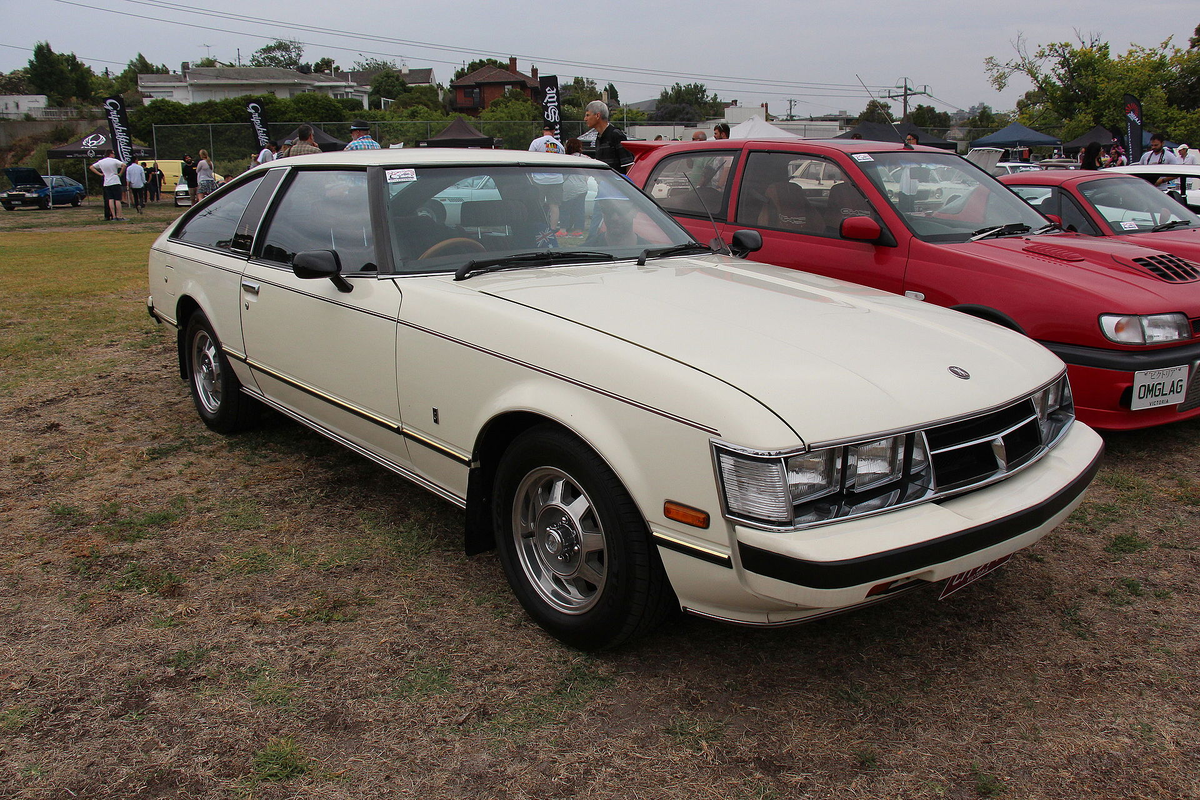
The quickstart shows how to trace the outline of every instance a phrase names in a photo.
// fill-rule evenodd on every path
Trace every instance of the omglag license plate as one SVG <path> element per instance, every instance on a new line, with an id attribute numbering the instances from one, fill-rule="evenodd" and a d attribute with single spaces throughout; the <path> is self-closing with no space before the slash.
<path id="1" fill-rule="evenodd" d="M 1176 367 L 1135 372 L 1131 405 L 1132 410 L 1152 408 L 1182 403 L 1186 396 L 1188 382 L 1189 366 L 1184 365 Z"/>
<path id="2" fill-rule="evenodd" d="M 951 577 L 945 581 L 939 600 L 947 597 L 982 577 L 996 570 L 1012 559 L 1012 553 L 998 559 Z"/>

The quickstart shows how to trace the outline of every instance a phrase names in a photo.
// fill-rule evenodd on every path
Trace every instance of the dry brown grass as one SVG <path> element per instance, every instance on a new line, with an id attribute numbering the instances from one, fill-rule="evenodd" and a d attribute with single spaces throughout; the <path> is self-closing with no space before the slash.
<path id="1" fill-rule="evenodd" d="M 74 346 L 45 369 L 30 368 L 0 393 L 0 796 L 17 798 L 561 798 L 1081 798 L 1186 798 L 1200 795 L 1198 682 L 1200 424 L 1111 437 L 1106 462 L 1083 510 L 1031 552 L 944 603 L 931 592 L 797 629 L 759 633 L 685 618 L 634 648 L 601 657 L 582 656 L 548 639 L 521 614 L 492 556 L 465 559 L 458 545 L 462 514 L 298 426 L 272 416 L 257 433 L 226 439 L 208 432 L 196 418 L 167 338 L 142 311 L 146 237 L 134 237 L 122 280 L 97 301 L 125 332 L 93 334 L 66 311 L 49 323 L 70 333 Z M 0 336 L 28 335 L 37 321 L 4 313 Z M 4 304 L 30 300 L 9 287 Z M 0 259 L 15 240 L 0 232 Z"/>

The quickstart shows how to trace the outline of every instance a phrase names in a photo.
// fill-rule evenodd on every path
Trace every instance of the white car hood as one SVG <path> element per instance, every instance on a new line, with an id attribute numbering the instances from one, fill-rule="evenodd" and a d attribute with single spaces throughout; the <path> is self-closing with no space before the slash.
<path id="1" fill-rule="evenodd" d="M 643 267 L 628 264 L 527 270 L 473 277 L 471 288 L 608 334 L 694 368 L 738 388 L 771 410 L 809 443 L 916 425 L 992 408 L 1036 389 L 1062 371 L 1062 363 L 1046 349 L 1011 331 L 957 313 L 865 287 L 757 263 L 717 257 L 653 260 Z M 950 366 L 968 371 L 970 379 L 955 377 Z"/>

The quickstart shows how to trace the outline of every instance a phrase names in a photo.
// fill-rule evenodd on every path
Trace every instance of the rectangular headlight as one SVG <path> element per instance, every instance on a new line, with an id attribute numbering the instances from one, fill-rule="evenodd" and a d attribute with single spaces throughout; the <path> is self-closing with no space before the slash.
<path id="1" fill-rule="evenodd" d="M 788 523 L 792 517 L 792 505 L 787 488 L 782 461 L 750 459 L 727 451 L 719 451 L 718 463 L 728 511 L 733 514 L 775 523 Z"/>
<path id="2" fill-rule="evenodd" d="M 1188 317 L 1181 313 L 1150 315 L 1117 315 L 1109 314 L 1101 315 L 1099 320 L 1102 331 L 1106 338 L 1117 343 L 1141 345 L 1181 340 L 1191 338 L 1191 331 Z"/>
<path id="3" fill-rule="evenodd" d="M 832 448 L 806 453 L 789 458 L 786 463 L 788 487 L 793 503 L 807 502 L 833 493 L 840 488 L 840 448 Z"/>
<path id="4" fill-rule="evenodd" d="M 897 436 L 848 447 L 846 474 L 847 487 L 860 492 L 898 480 L 902 475 L 905 436 Z"/>

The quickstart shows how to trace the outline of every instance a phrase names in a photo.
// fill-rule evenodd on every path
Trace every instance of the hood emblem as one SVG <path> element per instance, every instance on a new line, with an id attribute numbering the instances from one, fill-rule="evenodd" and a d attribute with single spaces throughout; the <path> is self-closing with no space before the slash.
<path id="1" fill-rule="evenodd" d="M 967 370 L 957 366 L 950 366 L 948 369 L 950 373 L 959 378 L 965 380 L 969 380 L 971 376 Z"/>

